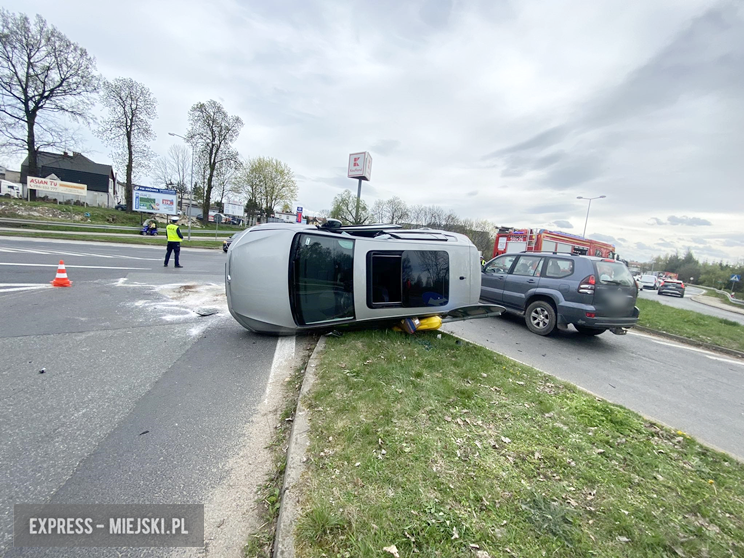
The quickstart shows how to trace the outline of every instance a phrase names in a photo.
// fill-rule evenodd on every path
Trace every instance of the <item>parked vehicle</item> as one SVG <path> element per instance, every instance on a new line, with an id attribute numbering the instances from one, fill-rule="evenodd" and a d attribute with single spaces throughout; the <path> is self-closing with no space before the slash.
<path id="1" fill-rule="evenodd" d="M 127 207 L 126 203 L 120 203 L 115 205 L 114 209 L 120 211 L 126 211 Z"/>
<path id="2" fill-rule="evenodd" d="M 12 182 L 4 180 L 0 180 L 0 196 L 12 198 L 23 198 L 23 192 L 22 185 Z"/>
<path id="3" fill-rule="evenodd" d="M 654 290 L 658 289 L 659 283 L 659 278 L 655 275 L 642 275 L 639 280 L 642 289 L 650 289 Z"/>
<path id="4" fill-rule="evenodd" d="M 243 234 L 247 231 L 241 231 L 234 234 L 230 237 L 229 238 L 224 240 L 223 243 L 223 251 L 226 253 L 233 242 Z"/>
<path id="5" fill-rule="evenodd" d="M 638 290 L 635 281 L 624 264 L 613 259 L 548 252 L 523 252 L 518 254 L 507 254 L 496 257 L 483 266 L 481 282 L 481 301 L 502 304 L 508 312 L 524 317 L 527 326 L 531 331 L 540 335 L 548 335 L 571 324 L 583 335 L 598 335 L 609 329 L 614 333 L 622 335 L 639 320 L 639 309 L 635 306 Z"/>
<path id="6" fill-rule="evenodd" d="M 682 281 L 669 279 L 666 279 L 659 285 L 657 293 L 658 295 L 667 294 L 675 294 L 684 297 L 685 291 L 685 286 Z"/>
<path id="7" fill-rule="evenodd" d="M 614 245 L 568 233 L 543 229 L 517 229 L 502 227 L 497 233 L 494 246 L 493 257 L 507 253 L 517 253 L 525 251 L 532 252 L 548 251 L 552 252 L 581 254 L 614 259 L 617 255 Z"/>
<path id="8" fill-rule="evenodd" d="M 477 249 L 466 236 L 455 233 L 431 230 L 402 230 L 398 225 L 381 225 L 342 227 L 338 221 L 330 220 L 322 227 L 301 224 L 269 223 L 249 228 L 232 242 L 228 252 L 225 273 L 227 303 L 232 316 L 248 330 L 272 334 L 294 334 L 299 331 L 357 325 L 374 326 L 393 324 L 410 317 L 444 316 L 446 321 L 477 316 L 498 315 L 504 307 L 479 303 L 480 285 L 480 264 Z"/>

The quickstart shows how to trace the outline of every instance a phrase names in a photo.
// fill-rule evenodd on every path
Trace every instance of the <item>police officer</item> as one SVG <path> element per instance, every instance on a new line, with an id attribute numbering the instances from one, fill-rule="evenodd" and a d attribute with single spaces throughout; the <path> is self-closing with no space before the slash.
<path id="1" fill-rule="evenodd" d="M 164 264 L 167 268 L 172 251 L 174 253 L 175 265 L 176 268 L 182 268 L 179 261 L 180 251 L 180 244 L 183 238 L 183 236 L 177 223 L 178 223 L 179 217 L 175 216 L 171 218 L 171 223 L 168 224 L 166 228 L 167 236 L 167 249 Z"/>

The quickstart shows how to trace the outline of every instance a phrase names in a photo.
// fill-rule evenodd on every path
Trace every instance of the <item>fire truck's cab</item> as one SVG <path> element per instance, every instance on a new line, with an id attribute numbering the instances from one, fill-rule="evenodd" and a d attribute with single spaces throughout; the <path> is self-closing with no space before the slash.
<path id="1" fill-rule="evenodd" d="M 514 253 L 526 251 L 542 251 L 580 254 L 615 259 L 616 254 L 614 245 L 603 242 L 586 238 L 568 233 L 543 229 L 516 229 L 508 227 L 501 227 L 497 233 L 492 257 L 507 253 Z"/>

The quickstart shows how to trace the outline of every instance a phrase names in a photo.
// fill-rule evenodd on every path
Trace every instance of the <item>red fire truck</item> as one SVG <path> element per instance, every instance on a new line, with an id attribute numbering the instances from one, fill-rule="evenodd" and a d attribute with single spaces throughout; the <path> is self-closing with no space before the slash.
<path id="1" fill-rule="evenodd" d="M 526 251 L 543 251 L 582 254 L 615 259 L 616 253 L 614 245 L 568 233 L 543 229 L 517 229 L 506 227 L 500 227 L 497 233 L 492 257 L 506 253 L 510 253 Z"/>

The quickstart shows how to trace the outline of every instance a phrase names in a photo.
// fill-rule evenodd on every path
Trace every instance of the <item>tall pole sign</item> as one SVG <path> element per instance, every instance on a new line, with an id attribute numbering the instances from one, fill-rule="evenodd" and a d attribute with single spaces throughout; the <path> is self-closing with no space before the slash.
<path id="1" fill-rule="evenodd" d="M 367 152 L 361 152 L 357 153 L 353 153 L 349 155 L 348 172 L 348 177 L 358 179 L 358 188 L 355 215 L 355 224 L 359 224 L 360 218 L 359 212 L 360 206 L 361 189 L 363 180 L 367 181 L 371 180 L 371 174 L 372 160 L 371 155 Z"/>

